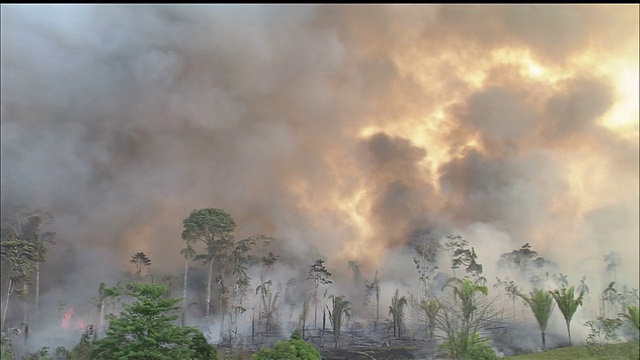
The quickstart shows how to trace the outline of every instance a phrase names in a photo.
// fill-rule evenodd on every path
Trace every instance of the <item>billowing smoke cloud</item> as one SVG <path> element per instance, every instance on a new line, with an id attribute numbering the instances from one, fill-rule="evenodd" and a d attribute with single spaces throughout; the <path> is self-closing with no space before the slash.
<path id="1" fill-rule="evenodd" d="M 29 6 L 2 6 L 2 211 L 23 203 L 50 211 L 56 219 L 57 242 L 48 255 L 45 292 L 74 284 L 97 286 L 99 274 L 84 271 L 89 259 L 101 259 L 105 268 L 125 269 L 131 255 L 142 250 L 167 273 L 180 272 L 181 222 L 193 208 L 222 207 L 237 220 L 239 236 L 261 233 L 276 238 L 284 258 L 309 265 L 315 256 L 326 255 L 330 264 L 342 267 L 349 259 L 358 259 L 367 272 L 384 265 L 385 253 L 408 243 L 415 229 L 436 229 L 441 236 L 458 233 L 479 237 L 468 240 L 490 259 L 528 242 L 543 255 L 571 267 L 610 251 L 638 254 L 638 6 L 230 6 Z M 633 283 L 638 281 L 638 257 L 624 257 L 625 275 Z"/>

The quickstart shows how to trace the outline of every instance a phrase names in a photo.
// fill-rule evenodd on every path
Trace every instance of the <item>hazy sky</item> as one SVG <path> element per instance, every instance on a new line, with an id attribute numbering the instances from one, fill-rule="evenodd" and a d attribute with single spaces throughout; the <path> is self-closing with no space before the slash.
<path id="1" fill-rule="evenodd" d="M 602 253 L 621 251 L 629 280 L 638 281 L 639 223 L 639 5 L 606 6 L 362 5 L 139 5 L 84 6 L 68 5 L 2 6 L 1 196 L 3 213 L 20 203 L 50 211 L 56 219 L 57 247 L 68 252 L 66 266 L 76 272 L 95 262 L 89 253 L 99 248 L 112 265 L 125 268 L 131 255 L 142 250 L 155 262 L 180 267 L 181 223 L 193 208 L 223 208 L 237 220 L 239 236 L 263 233 L 281 241 L 283 255 L 305 260 L 317 252 L 340 264 L 356 258 L 370 270 L 384 262 L 386 252 L 406 243 L 414 229 L 430 227 L 442 235 L 459 234 L 468 239 L 487 263 L 529 241 L 536 251 L 572 270 L 602 263 Z"/>

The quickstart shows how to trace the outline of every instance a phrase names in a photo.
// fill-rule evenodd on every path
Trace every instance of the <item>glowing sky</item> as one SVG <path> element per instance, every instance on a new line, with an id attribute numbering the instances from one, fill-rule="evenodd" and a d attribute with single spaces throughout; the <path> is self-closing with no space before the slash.
<path id="1" fill-rule="evenodd" d="M 340 263 L 353 258 L 373 268 L 390 248 L 406 243 L 414 229 L 431 227 L 441 234 L 464 234 L 487 259 L 529 243 L 549 258 L 575 266 L 586 261 L 601 261 L 602 254 L 614 250 L 638 255 L 639 51 L 639 5 L 547 6 L 424 5 L 118 6 L 2 6 L 2 210 L 22 203 L 52 211 L 61 243 L 80 250 L 106 248 L 125 265 L 129 255 L 141 250 L 159 262 L 179 266 L 181 220 L 194 208 L 215 207 L 227 210 L 239 222 L 239 234 L 265 233 L 281 240 L 283 253 L 302 259 L 318 252 Z M 628 273 L 637 282 L 638 256 L 624 257 Z"/>

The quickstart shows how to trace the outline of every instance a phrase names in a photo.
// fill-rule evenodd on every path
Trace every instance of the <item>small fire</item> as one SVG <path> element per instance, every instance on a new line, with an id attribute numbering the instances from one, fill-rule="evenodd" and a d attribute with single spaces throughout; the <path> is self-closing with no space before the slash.
<path id="1" fill-rule="evenodd" d="M 81 320 L 77 320 L 76 323 L 76 330 L 80 330 L 85 328 L 85 325 L 83 321 Z"/>
<path id="2" fill-rule="evenodd" d="M 74 310 L 73 308 L 69 308 L 63 315 L 61 321 L 61 328 L 66 329 L 68 329 L 70 324 L 71 318 L 72 318 L 74 314 Z"/>

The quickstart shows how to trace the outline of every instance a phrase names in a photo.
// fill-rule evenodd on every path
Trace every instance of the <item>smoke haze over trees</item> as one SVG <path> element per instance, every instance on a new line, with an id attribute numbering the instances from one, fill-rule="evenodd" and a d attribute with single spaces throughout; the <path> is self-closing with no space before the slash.
<path id="1" fill-rule="evenodd" d="M 598 292 L 614 279 L 602 280 L 603 255 L 614 251 L 624 255 L 614 274 L 621 282 L 638 285 L 639 254 L 638 6 L 435 6 L 232 5 L 36 6 L 2 5 L 1 206 L 3 216 L 22 203 L 50 212 L 56 220 L 44 230 L 56 232 L 56 245 L 48 247 L 40 282 L 40 308 L 83 304 L 96 295 L 101 281 L 111 286 L 130 265 L 131 254 L 143 253 L 154 262 L 141 273 L 183 274 L 185 263 L 182 222 L 193 209 L 220 208 L 233 216 L 237 240 L 260 233 L 274 238 L 271 251 L 278 255 L 270 280 L 296 278 L 302 284 L 311 262 L 323 257 L 334 279 L 353 278 L 346 262 L 356 260 L 363 279 L 372 279 L 379 270 L 384 314 L 394 291 L 408 278 L 416 279 L 411 241 L 425 228 L 438 240 L 459 233 L 484 265 L 484 276 L 491 282 L 501 254 L 525 255 L 526 243 L 547 261 L 560 264 L 574 285 L 585 274 Z M 190 297 L 202 301 L 207 271 L 187 258 L 197 272 L 189 271 Z M 451 261 L 442 254 L 428 265 L 449 270 Z M 335 280 L 336 295 L 347 294 L 347 286 Z M 180 277 L 171 291 L 182 294 Z"/>

